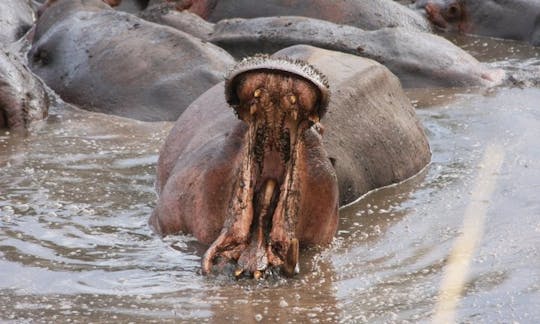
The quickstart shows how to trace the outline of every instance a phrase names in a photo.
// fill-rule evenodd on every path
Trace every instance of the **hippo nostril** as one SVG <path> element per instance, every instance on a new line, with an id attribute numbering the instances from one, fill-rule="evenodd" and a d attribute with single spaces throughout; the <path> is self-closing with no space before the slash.
<path id="1" fill-rule="evenodd" d="M 333 157 L 329 157 L 330 162 L 333 167 L 335 168 L 336 164 L 336 159 Z"/>
<path id="2" fill-rule="evenodd" d="M 46 50 L 42 49 L 38 49 L 34 54 L 32 57 L 33 62 L 37 64 L 45 65 L 49 63 L 50 62 L 50 58 L 48 53 Z"/>
<path id="3" fill-rule="evenodd" d="M 459 18 L 461 11 L 458 5 L 456 4 L 452 4 L 448 9 L 447 14 L 449 19 L 454 19 Z"/>

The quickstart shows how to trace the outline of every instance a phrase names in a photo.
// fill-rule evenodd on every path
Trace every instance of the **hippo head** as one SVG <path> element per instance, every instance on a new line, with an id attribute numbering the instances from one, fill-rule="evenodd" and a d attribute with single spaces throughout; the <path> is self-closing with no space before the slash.
<path id="1" fill-rule="evenodd" d="M 468 21 L 466 7 L 463 0 L 420 0 L 415 2 L 414 6 L 418 9 L 424 10 L 429 21 L 435 26 L 446 31 L 452 31 L 467 32 L 468 28 Z"/>
<path id="2" fill-rule="evenodd" d="M 338 200 L 336 175 L 321 144 L 322 127 L 318 121 L 326 112 L 330 94 L 328 84 L 324 76 L 309 64 L 283 59 L 274 59 L 263 55 L 241 61 L 228 75 L 225 85 L 225 95 L 228 103 L 234 110 L 238 118 L 247 124 L 244 149 L 242 153 L 240 170 L 229 205 L 223 230 L 207 251 L 203 259 L 203 272 L 207 273 L 211 271 L 214 259 L 218 256 L 237 261 L 238 267 L 235 274 L 239 276 L 243 273 L 259 277 L 268 269 L 279 269 L 286 275 L 293 275 L 297 269 L 299 244 L 331 239 L 336 230 Z M 332 219 L 330 227 L 325 224 L 328 219 Z"/>

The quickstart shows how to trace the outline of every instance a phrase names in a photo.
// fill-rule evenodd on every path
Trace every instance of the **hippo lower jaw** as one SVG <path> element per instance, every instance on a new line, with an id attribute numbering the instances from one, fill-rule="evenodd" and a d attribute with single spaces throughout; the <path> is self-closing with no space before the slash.
<path id="1" fill-rule="evenodd" d="M 238 93 L 240 103 L 234 107 L 239 118 L 248 124 L 241 165 L 223 229 L 218 237 L 209 248 L 203 257 L 202 266 L 204 274 L 210 273 L 215 259 L 219 256 L 227 260 L 237 261 L 238 267 L 234 275 L 239 276 L 244 273 L 259 279 L 268 268 L 278 268 L 287 276 L 292 276 L 298 269 L 299 242 L 295 235 L 295 229 L 300 201 L 299 181 L 303 175 L 297 164 L 299 154 L 304 148 L 304 133 L 310 128 L 318 125 L 319 115 L 315 105 L 318 89 L 299 77 L 265 72 L 252 72 L 244 74 Z"/>

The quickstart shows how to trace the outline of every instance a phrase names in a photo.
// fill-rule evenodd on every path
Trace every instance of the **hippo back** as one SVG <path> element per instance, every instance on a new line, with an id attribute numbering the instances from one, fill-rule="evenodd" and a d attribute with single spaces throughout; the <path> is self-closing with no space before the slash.
<path id="1" fill-rule="evenodd" d="M 399 80 L 385 67 L 373 61 L 348 54 L 330 51 L 304 45 L 297 45 L 278 52 L 273 55 L 308 61 L 327 76 L 331 87 L 332 94 L 328 112 L 322 122 L 325 129 L 323 138 L 325 147 L 334 166 L 338 177 L 341 204 L 349 203 L 369 190 L 405 180 L 417 173 L 429 163 L 431 154 L 427 138 L 411 104 L 402 89 Z"/>
<path id="2" fill-rule="evenodd" d="M 148 121 L 175 120 L 192 101 L 209 88 L 223 79 L 224 72 L 234 63 L 234 59 L 222 49 L 175 29 L 147 22 L 132 15 L 112 10 L 98 0 L 63 0 L 52 5 L 38 21 L 35 41 L 29 55 L 30 66 L 42 79 L 66 101 L 85 109 Z"/>
<path id="3" fill-rule="evenodd" d="M 264 1 L 244 0 L 205 0 L 206 5 L 203 11 L 197 13 L 214 22 L 228 18 L 251 18 L 289 15 L 311 17 L 371 30 L 387 27 L 404 27 L 412 30 L 425 31 L 431 30 L 426 19 L 416 12 L 391 0 L 368 0 L 346 1 L 324 0 L 268 0 Z M 198 10 L 201 6 L 195 6 L 194 10 Z"/>

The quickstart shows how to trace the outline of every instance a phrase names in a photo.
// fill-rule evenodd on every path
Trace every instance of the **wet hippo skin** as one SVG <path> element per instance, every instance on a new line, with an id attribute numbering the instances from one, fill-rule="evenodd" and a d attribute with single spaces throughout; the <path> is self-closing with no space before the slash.
<path id="1" fill-rule="evenodd" d="M 424 10 L 427 17 L 434 25 L 444 30 L 453 31 L 457 30 L 462 32 L 495 37 L 527 41 L 536 46 L 540 45 L 540 1 L 535 0 L 419 0 L 413 6 Z"/>
<path id="2" fill-rule="evenodd" d="M 34 22 L 34 12 L 29 1 L 23 0 L 0 0 L 0 44 L 6 44 L 20 39 L 31 27 Z"/>
<path id="3" fill-rule="evenodd" d="M 234 63 L 234 59 L 223 50 L 180 31 L 150 23 L 131 15 L 113 10 L 100 0 L 59 0 L 46 10 L 37 22 L 34 42 L 29 54 L 29 63 L 33 71 L 37 74 L 66 101 L 85 109 L 148 121 L 165 120 L 175 120 L 192 101 L 213 85 L 222 80 L 227 67 Z"/>
<path id="4" fill-rule="evenodd" d="M 216 22 L 222 19 L 233 18 L 249 18 L 290 15 L 316 18 L 342 24 L 354 26 L 369 30 L 373 30 L 388 27 L 403 27 L 413 30 L 430 31 L 429 23 L 422 16 L 410 9 L 391 0 L 357 0 L 353 1 L 341 0 L 268 0 L 264 1 L 242 0 L 201 0 L 193 3 L 195 4 L 187 9 L 198 14 L 209 21 Z"/>
<path id="5" fill-rule="evenodd" d="M 37 78 L 33 74 L 17 55 L 6 51 L 0 51 L 0 129 L 5 128 L 20 131 L 27 129 L 33 122 L 44 119 L 48 115 L 49 98 L 41 81 Z"/>
<path id="6" fill-rule="evenodd" d="M 405 87 L 445 86 L 493 86 L 501 83 L 505 75 L 502 70 L 492 69 L 485 66 L 469 54 L 444 38 L 428 33 L 411 31 L 404 28 L 385 28 L 373 31 L 367 31 L 350 26 L 340 25 L 312 18 L 284 16 L 248 19 L 235 19 L 223 20 L 215 24 L 213 31 L 206 39 L 227 50 L 235 57 L 242 57 L 259 53 L 272 53 L 285 47 L 297 44 L 307 44 L 357 55 L 373 59 L 383 64 L 399 77 Z"/>
<path id="7" fill-rule="evenodd" d="M 298 245 L 325 244 L 330 242 L 335 234 L 338 219 L 337 204 L 347 204 L 372 189 L 401 181 L 419 172 L 430 161 L 430 149 L 424 132 L 409 101 L 405 96 L 396 77 L 378 63 L 351 55 L 302 45 L 289 48 L 275 54 L 269 62 L 259 58 L 241 63 L 229 76 L 226 82 L 216 85 L 191 104 L 178 120 L 162 147 L 158 163 L 157 176 L 158 203 L 149 222 L 157 232 L 163 235 L 181 232 L 191 233 L 202 243 L 211 244 L 203 259 L 203 272 L 210 273 L 216 263 L 222 265 L 230 260 L 238 262 L 236 274 L 247 273 L 258 278 L 266 269 L 280 268 L 285 275 L 293 275 L 298 257 Z M 327 81 L 307 68 L 291 68 L 290 59 L 306 61 L 327 76 Z M 331 92 L 327 113 L 325 108 L 329 93 L 326 84 Z M 287 57 L 288 65 L 274 60 Z"/>

